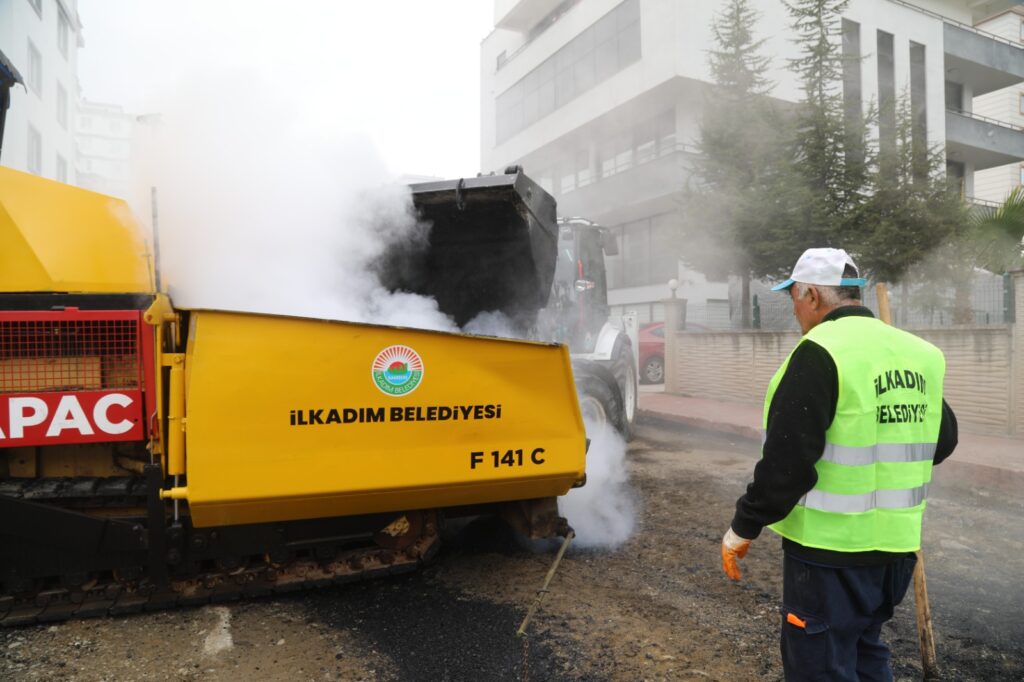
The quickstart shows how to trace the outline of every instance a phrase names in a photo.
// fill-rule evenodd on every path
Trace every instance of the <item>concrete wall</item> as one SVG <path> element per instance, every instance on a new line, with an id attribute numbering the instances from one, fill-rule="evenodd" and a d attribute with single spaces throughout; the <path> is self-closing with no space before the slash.
<path id="1" fill-rule="evenodd" d="M 75 182 L 74 167 L 73 123 L 78 97 L 77 67 L 79 32 L 76 2 L 63 1 L 63 10 L 57 0 L 41 0 L 41 17 L 27 0 L 0 0 L 0 49 L 19 71 L 26 82 L 26 87 L 17 86 L 11 89 L 11 104 L 6 121 L 2 165 L 22 171 L 29 171 L 29 126 L 37 131 L 41 139 L 41 162 L 40 175 L 52 179 L 60 179 L 71 184 Z M 41 56 L 41 82 L 38 92 L 29 86 L 29 46 L 30 42 Z M 68 55 L 61 54 L 58 44 L 58 15 L 64 11 L 68 21 Z M 57 120 L 58 92 L 61 87 L 66 94 L 67 117 L 65 126 Z M 65 178 L 58 178 L 58 157 L 64 161 L 67 174 Z"/>
<path id="2" fill-rule="evenodd" d="M 1020 184 L 1020 172 L 1021 164 L 1016 163 L 976 172 L 973 197 L 989 201 L 1001 203 L 1005 200 L 1008 194 Z"/>
<path id="3" fill-rule="evenodd" d="M 1024 115 L 1021 111 L 1020 96 L 1024 91 L 1024 83 L 973 98 L 973 111 L 979 114 L 1019 126 L 1024 126 Z M 973 196 L 990 201 L 1002 202 L 1010 191 L 1020 185 L 1020 163 L 1010 164 L 976 172 Z M 1021 34 L 1021 24 L 1024 20 L 1024 10 L 1016 8 L 978 25 L 979 28 L 1011 40 L 1020 42 Z"/>
<path id="4" fill-rule="evenodd" d="M 947 364 L 945 396 L 957 415 L 962 429 L 984 433 L 1024 436 L 1024 271 L 1015 274 L 1016 296 L 1016 324 L 1001 327 L 933 329 L 914 332 L 943 350 Z M 692 333 L 682 332 L 667 340 L 666 357 L 666 392 L 748 403 L 761 403 L 770 379 L 800 338 L 797 332 L 744 332 Z"/>
<path id="5" fill-rule="evenodd" d="M 946 357 L 947 369 L 944 391 L 947 400 L 965 429 L 995 434 L 1010 433 L 1011 418 L 1009 401 L 1012 382 L 1010 378 L 1012 329 L 1005 328 L 927 330 L 915 333 L 942 349 Z"/>

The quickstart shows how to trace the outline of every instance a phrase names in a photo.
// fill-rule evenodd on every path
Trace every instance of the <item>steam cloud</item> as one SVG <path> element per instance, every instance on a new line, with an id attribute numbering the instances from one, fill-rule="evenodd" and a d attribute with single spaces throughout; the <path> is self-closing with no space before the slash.
<path id="1" fill-rule="evenodd" d="M 416 221 L 408 193 L 387 171 L 367 138 L 354 135 L 332 139 L 307 128 L 280 102 L 266 98 L 258 73 L 240 72 L 192 77 L 159 108 L 161 114 L 152 149 L 145 156 L 152 165 L 147 174 L 159 190 L 157 201 L 162 273 L 175 303 L 185 307 L 253 311 L 453 331 L 455 326 L 430 298 L 385 291 L 369 265 L 393 243 L 424 241 L 428 227 Z"/>
<path id="2" fill-rule="evenodd" d="M 605 424 L 600 426 L 588 425 L 587 431 L 591 441 L 587 457 L 587 484 L 581 488 L 572 489 L 567 495 L 559 499 L 560 513 L 567 518 L 577 535 L 577 544 L 582 547 L 615 549 L 629 539 L 635 529 L 637 512 L 635 500 L 628 485 L 628 475 L 625 461 L 627 445 L 612 426 Z"/>

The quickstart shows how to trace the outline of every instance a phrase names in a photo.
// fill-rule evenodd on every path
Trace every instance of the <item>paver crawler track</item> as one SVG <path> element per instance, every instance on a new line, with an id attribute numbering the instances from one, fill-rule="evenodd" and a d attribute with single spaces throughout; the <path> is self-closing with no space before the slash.
<path id="1" fill-rule="evenodd" d="M 169 579 L 164 583 L 151 579 L 145 553 L 138 553 L 139 561 L 108 570 L 62 572 L 59 560 L 52 568 L 27 578 L 15 574 L 10 566 L 2 566 L 3 591 L 0 595 L 0 626 L 12 626 L 147 611 L 228 601 L 327 586 L 411 571 L 432 558 L 439 546 L 438 518 L 436 512 L 416 512 L 415 523 L 402 525 L 409 530 L 397 543 L 384 538 L 385 548 L 368 534 L 360 545 L 353 546 L 352 536 L 304 543 L 299 551 L 254 556 L 249 553 L 196 562 L 191 565 L 169 552 Z M 105 515 L 115 514 L 145 522 L 146 483 L 142 478 L 7 479 L 0 481 L 0 495 Z M 185 527 L 185 542 L 231 529 L 197 530 Z"/>

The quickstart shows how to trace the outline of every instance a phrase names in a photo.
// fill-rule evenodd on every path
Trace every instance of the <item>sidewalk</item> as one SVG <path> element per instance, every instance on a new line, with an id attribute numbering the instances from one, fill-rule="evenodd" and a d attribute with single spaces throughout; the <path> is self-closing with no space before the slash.
<path id="1" fill-rule="evenodd" d="M 1024 439 L 959 431 L 959 445 L 949 459 L 934 470 L 935 481 L 947 484 L 965 483 L 972 488 L 1021 496 L 1024 491 Z M 672 395 L 661 392 L 641 391 L 639 398 L 640 417 L 649 420 L 682 424 L 698 428 L 736 435 L 757 441 L 761 440 L 762 405 Z"/>

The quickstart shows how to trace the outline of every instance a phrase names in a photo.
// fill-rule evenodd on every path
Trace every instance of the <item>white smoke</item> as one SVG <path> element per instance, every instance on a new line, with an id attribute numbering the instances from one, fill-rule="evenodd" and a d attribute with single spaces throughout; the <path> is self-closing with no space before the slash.
<path id="1" fill-rule="evenodd" d="M 452 331 L 456 327 L 431 299 L 409 294 L 391 294 L 381 286 L 371 264 L 392 244 L 424 242 L 429 227 L 415 220 L 408 191 L 388 172 L 369 140 L 359 135 L 335 136 L 304 126 L 281 100 L 266 97 L 274 88 L 252 71 L 212 71 L 189 76 L 158 108 L 162 115 L 147 158 L 150 166 L 144 176 L 156 186 L 162 275 L 176 304 L 186 308 L 210 308 L 263 312 Z"/>
<path id="2" fill-rule="evenodd" d="M 587 456 L 586 485 L 572 490 L 559 500 L 560 513 L 567 518 L 576 533 L 576 544 L 582 547 L 606 548 L 613 549 L 621 545 L 631 537 L 636 525 L 637 505 L 628 483 L 628 473 L 626 467 L 626 443 L 612 426 L 605 424 L 598 426 L 588 424 L 587 433 L 591 441 Z"/>
<path id="3" fill-rule="evenodd" d="M 517 328 L 514 322 L 506 315 L 499 311 L 484 311 L 462 326 L 462 331 L 469 334 L 512 339 L 524 339 L 523 335 Z"/>

